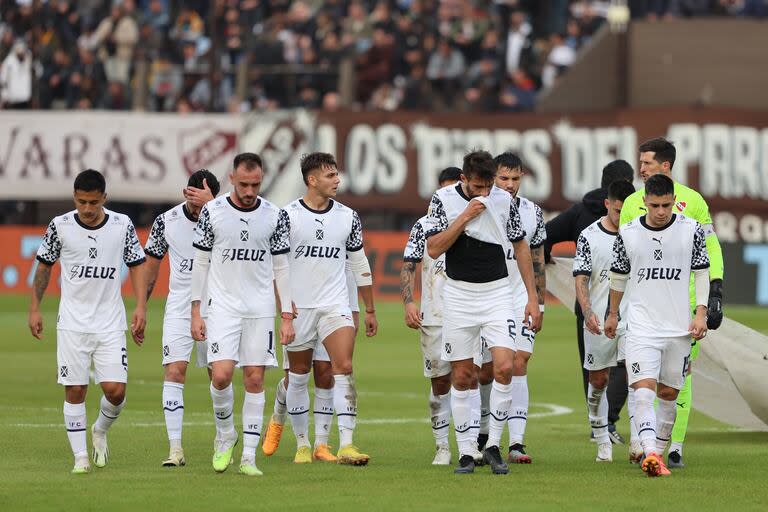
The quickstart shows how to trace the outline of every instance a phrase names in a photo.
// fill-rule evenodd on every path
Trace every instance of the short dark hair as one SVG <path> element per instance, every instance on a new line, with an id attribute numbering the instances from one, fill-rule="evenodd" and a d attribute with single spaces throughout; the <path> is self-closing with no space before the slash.
<path id="1" fill-rule="evenodd" d="M 635 192 L 635 187 L 631 182 L 623 180 L 618 180 L 611 183 L 608 187 L 608 194 L 607 196 L 609 200 L 625 201 L 628 196 Z"/>
<path id="2" fill-rule="evenodd" d="M 263 169 L 263 164 L 261 158 L 257 153 L 246 152 L 245 153 L 241 153 L 235 156 L 233 164 L 233 170 L 236 170 L 240 165 L 244 165 L 246 169 L 250 171 L 256 169 L 257 167 Z"/>
<path id="3" fill-rule="evenodd" d="M 485 181 L 493 181 L 496 173 L 496 167 L 493 158 L 489 152 L 483 150 L 468 152 L 463 159 L 462 173 L 467 179 L 475 177 Z"/>
<path id="4" fill-rule="evenodd" d="M 447 167 L 441 171 L 438 177 L 438 184 L 444 183 L 450 181 L 458 181 L 462 173 L 461 169 L 457 167 Z"/>
<path id="5" fill-rule="evenodd" d="M 309 173 L 324 166 L 330 166 L 337 167 L 337 163 L 334 156 L 328 153 L 318 152 L 302 155 L 300 163 L 301 170 L 304 183 L 308 185 L 308 177 Z"/>
<path id="6" fill-rule="evenodd" d="M 674 195 L 674 183 L 671 178 L 663 174 L 659 173 L 648 178 L 645 184 L 645 195 L 647 196 L 651 195 L 656 196 Z"/>
<path id="7" fill-rule="evenodd" d="M 624 160 L 619 159 L 609 163 L 602 169 L 601 188 L 608 189 L 611 184 L 616 181 L 625 181 L 632 182 L 634 175 L 634 170 L 630 164 Z"/>
<path id="8" fill-rule="evenodd" d="M 506 167 L 510 169 L 514 169 L 519 167 L 522 168 L 522 162 L 518 155 L 514 153 L 510 152 L 505 152 L 500 154 L 494 158 L 494 162 L 496 167 Z"/>
<path id="9" fill-rule="evenodd" d="M 98 171 L 92 169 L 88 169 L 79 173 L 76 177 L 74 183 L 74 191 L 78 190 L 86 192 L 97 191 L 103 194 L 106 189 L 106 182 L 104 176 Z"/>
<path id="10" fill-rule="evenodd" d="M 188 186 L 200 189 L 204 189 L 203 180 L 205 180 L 213 196 L 216 197 L 220 190 L 220 184 L 216 176 L 207 169 L 200 169 L 191 175 L 188 181 Z"/>
<path id="11" fill-rule="evenodd" d="M 671 170 L 674 164 L 676 156 L 676 150 L 672 142 L 669 141 L 663 137 L 657 137 L 643 142 L 639 147 L 639 152 L 655 152 L 654 158 L 658 163 L 669 162 Z"/>

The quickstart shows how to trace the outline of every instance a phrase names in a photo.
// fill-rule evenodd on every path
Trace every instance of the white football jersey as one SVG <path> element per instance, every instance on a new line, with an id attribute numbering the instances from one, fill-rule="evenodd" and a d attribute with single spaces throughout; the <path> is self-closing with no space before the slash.
<path id="1" fill-rule="evenodd" d="M 259 197 L 254 207 L 246 209 L 237 207 L 228 195 L 210 201 L 203 207 L 196 227 L 193 245 L 200 250 L 211 251 L 211 259 L 207 279 L 209 316 L 219 309 L 240 318 L 262 318 L 275 316 L 276 306 L 273 282 L 274 276 L 272 256 L 289 252 L 289 221 L 287 213 L 268 201 Z"/>
<path id="2" fill-rule="evenodd" d="M 290 273 L 292 298 L 297 308 L 316 308 L 334 305 L 348 305 L 350 301 L 347 284 L 346 270 L 347 252 L 360 251 L 363 247 L 362 227 L 358 214 L 353 210 L 336 201 L 331 200 L 327 208 L 321 211 L 311 209 L 302 199 L 297 199 L 285 207 L 290 223 Z"/>
<path id="3" fill-rule="evenodd" d="M 191 277 L 195 251 L 193 244 L 195 228 L 198 223 L 187 210 L 184 202 L 159 215 L 153 223 L 145 249 L 146 254 L 157 259 L 163 259 L 168 252 L 170 269 L 169 290 L 166 302 L 164 315 L 166 319 L 176 318 L 181 319 L 189 319 L 191 315 Z M 205 318 L 207 310 L 207 299 L 201 302 L 201 315 Z"/>
<path id="4" fill-rule="evenodd" d="M 691 271 L 710 267 L 706 248 L 704 231 L 699 223 L 685 216 L 674 214 L 668 226 L 657 228 L 648 226 L 644 215 L 622 226 L 614 243 L 611 271 L 631 275 L 624 300 L 628 301 L 627 308 L 627 330 L 630 335 L 650 337 L 674 337 L 687 335 L 691 317 L 689 286 Z"/>
<path id="5" fill-rule="evenodd" d="M 121 271 L 123 262 L 130 267 L 145 262 L 145 255 L 137 236 L 133 223 L 128 216 L 104 209 L 105 217 L 102 223 L 94 228 L 81 223 L 75 210 L 56 217 L 50 222 L 36 257 L 39 261 L 51 265 L 60 260 L 61 268 L 61 299 L 59 309 L 57 328 L 82 333 L 99 333 L 123 331 L 127 328 L 125 309 L 121 294 Z"/>
<path id="6" fill-rule="evenodd" d="M 507 243 L 523 239 L 524 233 L 518 209 L 510 194 L 493 185 L 489 196 L 479 199 L 486 205 L 485 210 L 466 225 L 464 231 L 446 253 L 445 266 L 447 278 L 476 283 L 497 281 L 508 276 L 505 260 L 505 248 Z M 441 188 L 433 195 L 425 221 L 425 237 L 428 238 L 445 230 L 468 206 L 470 199 L 463 191 L 460 183 Z"/>
<path id="7" fill-rule="evenodd" d="M 589 297 L 592 308 L 602 325 L 607 314 L 610 283 L 609 273 L 613 259 L 613 247 L 618 233 L 608 231 L 601 223 L 600 218 L 582 231 L 578 238 L 576 246 L 576 252 L 573 262 L 573 276 L 584 275 L 589 277 Z M 619 320 L 623 326 L 626 319 L 627 300 L 622 300 L 619 309 Z"/>
<path id="8" fill-rule="evenodd" d="M 533 202 L 523 197 L 519 196 L 515 199 L 520 216 L 523 230 L 525 231 L 524 239 L 531 249 L 541 247 L 544 243 L 546 239 L 546 232 L 545 225 L 541 208 Z M 528 295 L 514 256 L 514 250 L 511 244 L 506 243 L 506 262 L 509 275 L 513 290 L 515 309 L 522 311 L 527 303 L 528 299 Z"/>
<path id="9" fill-rule="evenodd" d="M 441 326 L 443 305 L 442 298 L 443 288 L 446 280 L 445 269 L 445 253 L 435 260 L 431 258 L 426 251 L 425 225 L 426 221 L 426 216 L 418 220 L 414 225 L 411 231 L 404 251 L 403 260 L 407 262 L 422 263 L 421 276 L 421 294 L 420 309 L 423 326 Z"/>

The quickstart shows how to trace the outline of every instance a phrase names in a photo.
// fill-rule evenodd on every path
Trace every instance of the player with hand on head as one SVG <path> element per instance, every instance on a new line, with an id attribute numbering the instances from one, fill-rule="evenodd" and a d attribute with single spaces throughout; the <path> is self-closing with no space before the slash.
<path id="1" fill-rule="evenodd" d="M 520 335 L 515 337 L 515 354 L 512 381 L 512 394 L 511 413 L 508 420 L 510 438 L 509 443 L 508 462 L 525 464 L 532 463 L 531 457 L 525 452 L 524 438 L 527 421 L 529 399 L 527 367 L 534 348 L 535 334 L 541 330 L 544 315 L 546 288 L 544 245 L 546 238 L 546 231 L 541 207 L 518 194 L 524 173 L 522 162 L 517 155 L 508 152 L 498 155 L 494 160 L 496 167 L 495 185 L 511 194 L 519 211 L 526 242 L 530 248 L 536 291 L 540 313 L 538 323 L 529 329 L 524 322 L 524 310 L 528 297 L 527 292 L 514 258 L 514 253 L 510 246 L 505 252 L 507 268 L 511 282 L 514 296 L 515 320 L 520 327 Z M 481 371 L 481 396 L 484 400 L 483 409 L 487 409 L 488 392 L 483 392 L 483 376 Z M 484 430 L 481 422 L 481 436 Z"/>
<path id="2" fill-rule="evenodd" d="M 245 393 L 242 417 L 244 444 L 239 471 L 248 476 L 262 475 L 255 462 L 255 454 L 260 439 L 265 399 L 263 385 L 265 368 L 276 366 L 274 322 L 276 302 L 274 288 L 278 290 L 281 301 L 280 343 L 290 343 L 294 336 L 288 257 L 290 224 L 287 213 L 259 196 L 264 173 L 261 158 L 252 152 L 236 155 L 229 178 L 233 188 L 230 194 L 207 203 L 201 210 L 195 232 L 193 245 L 196 249 L 192 272 L 191 295 L 191 331 L 193 339 L 207 343 L 207 359 L 212 371 L 210 388 L 217 431 L 212 465 L 216 472 L 224 472 L 232 461 L 233 452 L 238 438 L 233 419 L 234 397 L 232 378 L 236 364 L 242 369 Z M 208 319 L 202 319 L 202 304 L 207 284 Z"/>
<path id="3" fill-rule="evenodd" d="M 707 203 L 698 192 L 673 180 L 675 199 L 674 211 L 693 219 L 701 224 L 705 234 L 707 250 L 711 264 L 709 269 L 710 289 L 708 301 L 707 327 L 715 331 L 723 320 L 723 310 L 722 306 L 724 267 L 722 251 L 718 238 L 714 230 Z M 646 141 L 639 146 L 640 174 L 643 181 L 656 174 L 662 174 L 672 179 L 672 171 L 676 156 L 676 150 L 673 144 L 664 138 L 659 137 Z M 683 444 L 688 425 L 689 416 L 692 409 L 692 374 L 690 366 L 686 371 L 686 379 L 677 399 L 677 416 L 672 435 L 668 461 L 670 467 L 684 467 L 682 460 Z M 641 189 L 626 199 L 622 210 L 620 223 L 623 225 L 647 213 L 644 202 L 645 190 Z M 689 293 L 691 311 L 696 308 L 694 283 L 691 279 Z M 692 343 L 690 363 L 693 365 L 700 348 L 695 338 Z"/>
<path id="4" fill-rule="evenodd" d="M 436 452 L 432 465 L 450 465 L 451 455 L 448 439 L 451 412 L 450 405 L 450 363 L 441 359 L 442 325 L 442 291 L 445 281 L 445 254 L 434 261 L 425 250 L 426 246 L 425 230 L 426 216 L 419 219 L 412 228 L 405 248 L 400 276 L 400 287 L 405 310 L 405 322 L 408 327 L 420 331 L 420 342 L 424 363 L 424 376 L 431 379 L 431 389 L 429 401 L 432 430 L 436 445 Z M 449 167 L 440 172 L 438 183 L 440 188 L 453 185 L 460 179 L 461 171 L 458 167 Z M 421 295 L 420 306 L 413 299 L 416 267 L 421 262 Z"/>
<path id="5" fill-rule="evenodd" d="M 357 395 L 353 374 L 353 359 L 355 332 L 345 271 L 347 260 L 365 304 L 364 324 L 367 337 L 375 336 L 378 328 L 373 299 L 371 270 L 363 248 L 362 226 L 357 212 L 334 200 L 340 180 L 335 158 L 327 153 L 309 153 L 301 159 L 302 176 L 307 188 L 305 194 L 285 207 L 290 223 L 290 247 L 291 291 L 297 310 L 295 342 L 288 344 L 289 378 L 286 396 L 287 409 L 297 441 L 296 463 L 310 463 L 313 457 L 308 438 L 308 421 L 309 405 L 308 382 L 313 359 L 327 351 L 333 377 L 333 404 L 337 416 L 340 444 L 336 457 L 339 464 L 366 465 L 371 457 L 359 451 L 353 443 L 357 412 Z"/>
<path id="6" fill-rule="evenodd" d="M 168 253 L 170 272 L 169 290 L 164 312 L 162 349 L 164 373 L 162 402 L 170 448 L 168 457 L 161 463 L 165 467 L 184 466 L 186 462 L 182 445 L 182 429 L 184 413 L 184 387 L 187 369 L 193 350 L 197 347 L 197 367 L 207 367 L 205 344 L 197 342 L 191 337 L 190 302 L 192 272 L 195 249 L 193 245 L 194 232 L 202 207 L 219 193 L 220 186 L 216 176 L 202 168 L 191 175 L 183 192 L 185 201 L 158 216 L 153 223 L 144 252 L 149 256 L 146 275 L 148 300 L 154 288 L 163 257 Z M 206 318 L 206 303 L 202 300 L 201 317 Z"/>
<path id="7" fill-rule="evenodd" d="M 691 350 L 690 338 L 701 340 L 707 334 L 707 305 L 709 298 L 709 265 L 704 228 L 693 219 L 673 212 L 676 201 L 673 181 L 663 174 L 655 174 L 646 181 L 644 201 L 647 213 L 621 227 L 614 243 L 610 282 L 609 309 L 604 328 L 606 336 L 611 339 L 616 338 L 620 303 L 631 274 L 631 283 L 627 293 L 626 363 L 629 370 L 630 385 L 635 389 L 635 422 L 645 457 L 640 467 L 650 476 L 662 476 L 671 474 L 662 460 L 675 421 L 677 396 L 685 381 Z M 692 320 L 688 294 L 691 274 L 694 280 L 696 309 Z M 657 397 L 659 406 L 654 410 L 654 401 Z"/>
<path id="8" fill-rule="evenodd" d="M 613 256 L 613 247 L 618 231 L 619 219 L 623 202 L 634 190 L 633 184 L 621 180 L 612 183 L 608 188 L 608 194 L 605 204 L 608 214 L 583 230 L 578 238 L 573 265 L 576 295 L 584 315 L 584 333 L 585 357 L 583 365 L 589 372 L 589 386 L 587 398 L 589 421 L 598 447 L 597 462 L 612 462 L 612 446 L 608 430 L 608 403 L 606 391 L 611 368 L 616 366 L 618 361 L 623 360 L 626 325 L 626 300 L 622 305 L 619 314 L 618 340 L 610 340 L 603 334 L 601 325 L 608 310 L 609 274 Z M 630 424 L 632 424 L 634 410 L 629 410 Z"/>
<path id="9" fill-rule="evenodd" d="M 38 264 L 33 281 L 33 290 L 28 322 L 32 335 L 39 340 L 43 338 L 43 322 L 39 307 L 50 280 L 53 265 L 59 260 L 61 267 L 61 295 L 57 326 L 57 342 L 58 382 L 65 386 L 64 419 L 75 462 L 72 474 L 84 474 L 90 471 L 86 440 L 86 411 L 85 400 L 89 382 L 89 373 L 92 362 L 95 369 L 95 382 L 100 384 L 104 394 L 101 399 L 99 416 L 92 426 L 93 460 L 96 467 L 105 467 L 109 456 L 106 433 L 124 408 L 127 377 L 126 320 L 125 308 L 121 295 L 121 266 L 127 264 L 137 302 L 130 326 L 132 337 L 137 345 L 142 346 L 146 321 L 146 286 L 143 274 L 145 256 L 132 222 L 127 216 L 105 209 L 106 186 L 103 174 L 90 169 L 79 173 L 74 182 L 75 210 L 56 217 L 50 222 L 36 257 Z"/>
<path id="10" fill-rule="evenodd" d="M 456 473 L 474 473 L 479 423 L 473 421 L 470 388 L 475 377 L 475 357 L 481 354 L 481 339 L 485 340 L 492 354 L 494 381 L 490 395 L 491 416 L 488 441 L 482 456 L 495 474 L 507 474 L 509 469 L 500 454 L 499 447 L 509 413 L 512 391 L 511 383 L 515 351 L 515 339 L 522 327 L 515 322 L 504 249 L 507 243 L 512 243 L 517 263 L 528 293 L 528 300 L 524 310 L 524 324 L 530 329 L 537 325 L 540 316 L 529 247 L 525 241 L 519 212 L 510 194 L 494 186 L 496 167 L 491 155 L 485 151 L 474 151 L 464 157 L 461 182 L 454 187 L 445 187 L 435 192 L 430 203 L 425 234 L 429 256 L 435 260 L 445 253 L 447 279 L 443 291 L 444 311 L 442 341 L 442 358 L 451 362 L 452 369 L 451 408 L 460 456 Z"/>

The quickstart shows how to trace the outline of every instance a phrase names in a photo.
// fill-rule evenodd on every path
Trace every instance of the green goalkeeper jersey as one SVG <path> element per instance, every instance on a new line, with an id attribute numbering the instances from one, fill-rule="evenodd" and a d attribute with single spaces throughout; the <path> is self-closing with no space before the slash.
<path id="1" fill-rule="evenodd" d="M 673 212 L 682 214 L 697 221 L 703 227 L 706 237 L 706 245 L 710 261 L 709 273 L 711 280 L 724 278 L 724 265 L 721 246 L 712 226 L 712 222 L 707 203 L 698 192 L 678 182 L 674 182 L 675 204 Z M 634 219 L 647 213 L 644 202 L 645 191 L 643 187 L 627 197 L 623 204 L 620 219 L 620 225 L 624 225 Z M 692 275 L 690 286 L 691 301 L 695 308 L 695 291 Z"/>

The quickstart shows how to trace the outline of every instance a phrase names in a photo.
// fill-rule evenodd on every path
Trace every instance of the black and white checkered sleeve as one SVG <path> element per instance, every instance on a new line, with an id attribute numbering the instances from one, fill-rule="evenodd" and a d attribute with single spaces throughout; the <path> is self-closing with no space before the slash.
<path id="1" fill-rule="evenodd" d="M 160 214 L 153 223 L 147 243 L 145 247 L 145 253 L 157 259 L 162 259 L 168 251 L 169 246 L 165 236 L 165 228 L 164 215 Z"/>
<path id="2" fill-rule="evenodd" d="M 60 258 L 62 245 L 54 220 L 49 223 L 41 244 L 37 252 L 36 259 L 39 261 L 48 265 L 52 265 Z"/>
<path id="3" fill-rule="evenodd" d="M 521 240 L 525 237 L 525 232 L 522 225 L 522 221 L 517 206 L 514 200 L 510 202 L 509 217 L 507 223 L 507 237 L 510 242 L 517 242 Z"/>
<path id="4" fill-rule="evenodd" d="M 146 260 L 145 254 L 137 235 L 135 228 L 132 222 L 128 220 L 124 245 L 123 260 L 128 267 L 136 266 L 142 263 Z"/>
<path id="5" fill-rule="evenodd" d="M 425 239 L 430 237 L 447 229 L 448 227 L 448 222 L 446 213 L 442 202 L 437 193 L 435 193 L 430 202 L 426 219 L 426 224 L 424 232 Z"/>
<path id="6" fill-rule="evenodd" d="M 276 255 L 288 253 L 290 250 L 290 219 L 288 213 L 284 209 L 280 209 L 277 224 L 275 230 L 270 238 L 270 246 L 271 254 Z"/>
<path id="7" fill-rule="evenodd" d="M 416 222 L 411 231 L 404 251 L 403 260 L 407 262 L 421 262 L 423 258 L 425 249 L 425 242 L 424 231 L 420 222 Z"/>
<path id="8" fill-rule="evenodd" d="M 704 230 L 701 224 L 697 223 L 694 235 L 691 269 L 694 270 L 709 268 L 710 262 L 706 245 L 706 238 Z"/>
<path id="9" fill-rule="evenodd" d="M 535 248 L 539 247 L 543 245 L 546 239 L 546 232 L 545 223 L 543 217 L 543 213 L 540 207 L 534 204 L 536 219 L 536 225 L 534 234 L 531 240 L 530 247 Z"/>
<path id="10" fill-rule="evenodd" d="M 363 233 L 361 221 L 357 212 L 353 210 L 353 221 L 351 230 L 346 242 L 346 247 L 347 251 L 351 252 L 360 251 L 363 247 Z"/>
<path id="11" fill-rule="evenodd" d="M 214 240 L 214 232 L 210 217 L 210 213 L 206 204 L 202 209 L 199 216 L 197 224 L 194 231 L 193 246 L 198 249 L 205 251 L 212 251 Z"/>
<path id="12" fill-rule="evenodd" d="M 613 255 L 611 267 L 612 272 L 623 274 L 628 274 L 631 270 L 631 266 L 621 234 L 618 234 L 614 242 L 613 249 Z"/>
<path id="13" fill-rule="evenodd" d="M 581 275 L 590 276 L 592 273 L 592 262 L 591 249 L 588 239 L 582 234 L 579 235 L 576 246 L 576 251 L 573 262 L 573 276 Z"/>

